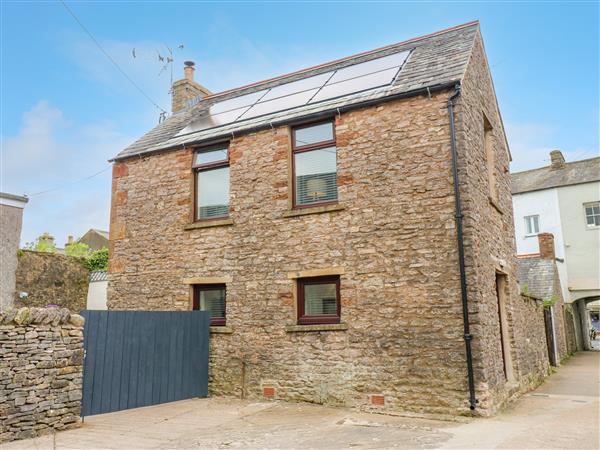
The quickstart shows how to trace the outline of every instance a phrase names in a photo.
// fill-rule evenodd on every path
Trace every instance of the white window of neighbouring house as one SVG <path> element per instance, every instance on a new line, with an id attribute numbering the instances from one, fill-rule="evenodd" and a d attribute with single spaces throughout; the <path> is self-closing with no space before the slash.
<path id="1" fill-rule="evenodd" d="M 323 204 L 337 203 L 337 193 L 336 146 L 334 126 L 332 121 L 325 122 L 297 127 L 293 129 L 293 165 L 294 207 L 298 208 Z"/>
<path id="2" fill-rule="evenodd" d="M 585 204 L 585 209 L 586 223 L 587 227 L 600 227 L 600 202 Z"/>
<path id="3" fill-rule="evenodd" d="M 194 155 L 193 166 L 195 187 L 194 191 L 194 220 L 197 221 L 222 218 L 228 217 L 229 211 L 229 169 L 228 148 L 226 144 L 221 146 L 198 150 Z"/>
<path id="4" fill-rule="evenodd" d="M 528 216 L 525 216 L 526 235 L 535 235 L 539 233 L 540 232 L 539 223 L 539 215 L 532 215 Z"/>

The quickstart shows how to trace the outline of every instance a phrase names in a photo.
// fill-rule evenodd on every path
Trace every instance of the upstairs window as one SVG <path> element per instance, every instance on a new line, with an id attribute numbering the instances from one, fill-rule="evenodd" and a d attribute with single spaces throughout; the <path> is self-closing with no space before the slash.
<path id="1" fill-rule="evenodd" d="M 203 149 L 198 151 L 194 154 L 193 167 L 195 182 L 194 219 L 196 221 L 229 217 L 229 171 L 228 146 L 221 146 L 208 149 Z"/>
<path id="2" fill-rule="evenodd" d="M 586 223 L 588 227 L 600 227 L 600 202 L 596 202 L 594 203 L 590 203 L 585 205 Z"/>
<path id="3" fill-rule="evenodd" d="M 294 207 L 303 207 L 321 204 L 328 204 L 337 202 L 336 141 L 335 143 L 334 125 L 332 121 L 293 128 L 293 165 Z"/>
<path id="4" fill-rule="evenodd" d="M 303 325 L 340 323 L 340 276 L 328 276 L 324 277 L 305 278 L 297 280 L 298 316 L 298 324 Z"/>
<path id="5" fill-rule="evenodd" d="M 526 232 L 527 235 L 536 235 L 540 232 L 539 221 L 539 215 L 531 215 L 529 216 L 525 216 L 525 220 Z"/>
<path id="6" fill-rule="evenodd" d="M 210 326 L 225 326 L 226 324 L 225 314 L 226 304 L 226 288 L 224 284 L 217 284 L 213 285 L 194 285 L 193 306 L 194 310 L 208 311 L 210 314 Z"/>

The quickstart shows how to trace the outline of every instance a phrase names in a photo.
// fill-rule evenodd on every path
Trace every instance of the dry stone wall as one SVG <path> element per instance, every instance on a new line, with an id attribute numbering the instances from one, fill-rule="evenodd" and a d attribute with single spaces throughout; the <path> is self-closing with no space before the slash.
<path id="1" fill-rule="evenodd" d="M 19 308 L 0 313 L 0 442 L 33 437 L 56 430 L 61 430 L 77 426 L 80 422 L 80 404 L 82 392 L 83 334 L 84 319 L 80 316 L 72 314 L 68 309 Z"/>

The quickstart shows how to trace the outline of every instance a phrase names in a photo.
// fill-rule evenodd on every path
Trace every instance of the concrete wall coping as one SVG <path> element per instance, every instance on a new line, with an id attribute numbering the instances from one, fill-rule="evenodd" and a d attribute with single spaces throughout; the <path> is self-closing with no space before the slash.
<path id="1" fill-rule="evenodd" d="M 8 193 L 0 192 L 0 205 L 5 205 L 19 208 L 24 209 L 25 205 L 29 200 L 28 197 Z"/>

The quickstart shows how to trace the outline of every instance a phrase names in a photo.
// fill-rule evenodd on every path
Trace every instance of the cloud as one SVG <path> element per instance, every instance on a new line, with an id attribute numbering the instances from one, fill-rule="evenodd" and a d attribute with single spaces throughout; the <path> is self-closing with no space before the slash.
<path id="1" fill-rule="evenodd" d="M 506 130 L 513 160 L 511 164 L 511 172 L 516 172 L 545 166 L 550 164 L 550 159 L 549 152 L 557 147 L 551 143 L 557 140 L 557 131 L 550 127 L 536 123 L 506 123 Z M 594 157 L 598 156 L 598 150 L 590 148 L 560 148 L 564 156 L 567 161 L 572 161 Z"/>
<path id="2" fill-rule="evenodd" d="M 108 228 L 110 200 L 110 169 L 91 179 L 83 179 L 110 166 L 107 160 L 133 140 L 119 132 L 115 124 L 109 121 L 79 124 L 74 120 L 67 118 L 61 110 L 42 99 L 23 115 L 20 128 L 17 133 L 2 140 L 2 156 L 0 190 L 7 192 L 30 195 L 30 200 L 25 209 L 21 243 L 33 240 L 46 230 L 56 237 L 58 243 L 62 245 L 69 234 L 80 236 L 90 228 Z M 35 195 L 35 193 L 51 189 L 51 192 Z"/>

